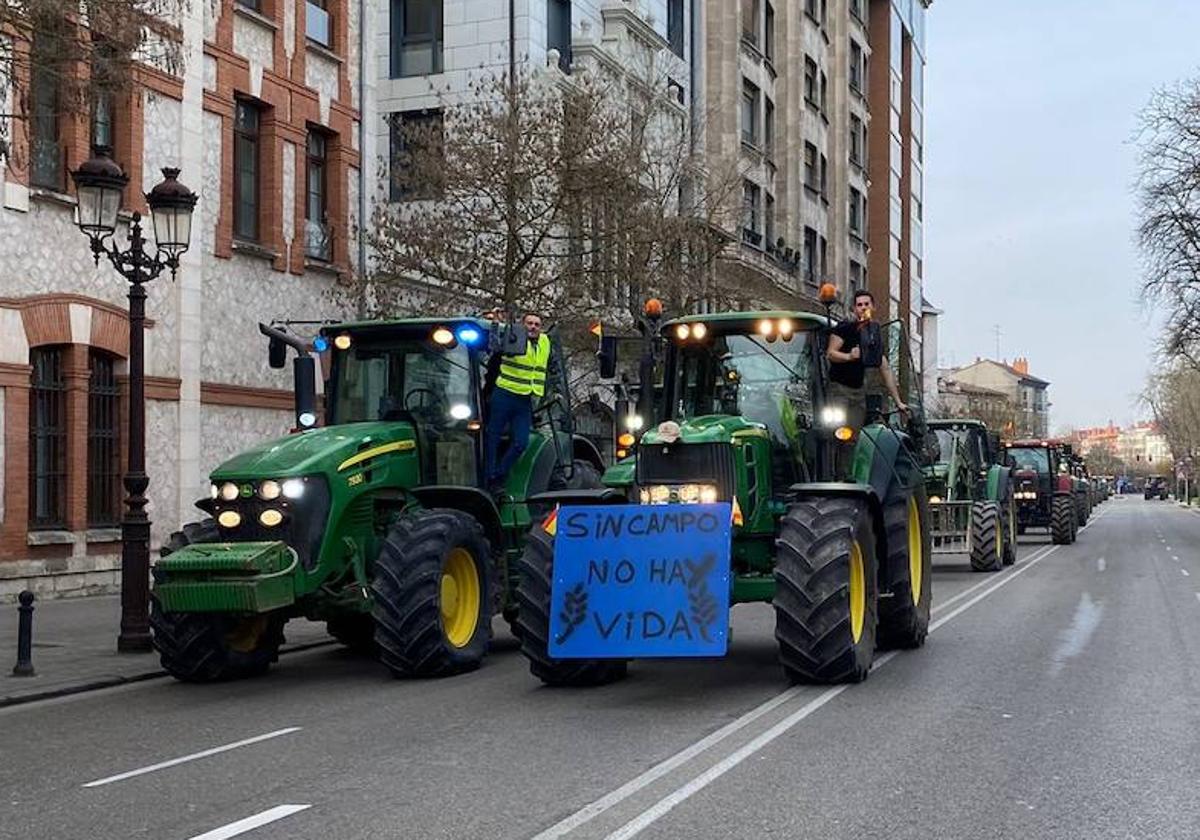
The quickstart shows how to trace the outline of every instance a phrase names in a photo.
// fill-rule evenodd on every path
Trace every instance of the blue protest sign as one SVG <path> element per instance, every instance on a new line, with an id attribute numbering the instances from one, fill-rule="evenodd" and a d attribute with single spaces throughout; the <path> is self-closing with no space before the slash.
<path id="1" fill-rule="evenodd" d="M 727 651 L 730 586 L 731 505 L 721 504 L 562 506 L 555 520 L 555 550 L 552 592 L 549 654 L 556 658 L 619 658 L 721 656 Z"/>

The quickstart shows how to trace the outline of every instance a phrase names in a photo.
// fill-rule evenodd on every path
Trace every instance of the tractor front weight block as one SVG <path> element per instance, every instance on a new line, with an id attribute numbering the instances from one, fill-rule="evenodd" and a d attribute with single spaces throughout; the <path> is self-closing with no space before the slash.
<path id="1" fill-rule="evenodd" d="M 292 605 L 295 601 L 298 560 L 296 553 L 283 542 L 194 543 L 159 560 L 154 569 L 156 599 L 164 612 L 193 613 L 209 612 L 264 613 Z"/>

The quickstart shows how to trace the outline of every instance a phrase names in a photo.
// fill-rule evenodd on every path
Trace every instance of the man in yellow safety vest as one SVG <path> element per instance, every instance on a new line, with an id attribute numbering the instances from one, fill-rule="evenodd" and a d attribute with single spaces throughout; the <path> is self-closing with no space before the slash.
<path id="1" fill-rule="evenodd" d="M 510 469 L 527 446 L 532 426 L 532 416 L 535 403 L 544 395 L 547 367 L 550 357 L 550 339 L 542 334 L 542 319 L 538 314 L 530 312 L 524 315 L 523 323 L 527 336 L 525 351 L 520 355 L 501 355 L 494 389 L 491 396 L 485 434 L 485 462 L 488 486 L 493 492 L 499 492 Z M 511 441 L 502 458 L 498 458 L 501 438 L 506 431 L 510 433 Z"/>

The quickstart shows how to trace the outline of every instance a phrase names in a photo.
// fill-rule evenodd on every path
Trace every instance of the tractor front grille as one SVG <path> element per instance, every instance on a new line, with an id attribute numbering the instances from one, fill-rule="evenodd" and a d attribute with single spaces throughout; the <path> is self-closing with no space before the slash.
<path id="1" fill-rule="evenodd" d="M 271 502 L 262 501 L 256 497 L 229 502 L 221 501 L 213 503 L 214 519 L 224 510 L 236 510 L 241 516 L 241 524 L 232 528 L 219 528 L 220 540 L 231 542 L 259 542 L 282 541 L 295 551 L 302 566 L 309 571 L 316 566 L 321 543 L 325 533 L 330 507 L 329 488 L 323 478 L 316 477 L 305 480 L 305 494 L 295 501 L 282 498 Z M 259 520 L 260 513 L 269 508 L 277 509 L 284 513 L 284 519 L 277 527 L 265 527 Z"/>
<path id="2" fill-rule="evenodd" d="M 733 446 L 722 443 L 707 443 L 689 444 L 677 442 L 673 444 L 644 444 L 639 448 L 637 456 L 637 483 L 641 486 L 660 484 L 713 483 L 717 486 L 720 498 L 724 500 L 732 499 L 736 488 Z"/>

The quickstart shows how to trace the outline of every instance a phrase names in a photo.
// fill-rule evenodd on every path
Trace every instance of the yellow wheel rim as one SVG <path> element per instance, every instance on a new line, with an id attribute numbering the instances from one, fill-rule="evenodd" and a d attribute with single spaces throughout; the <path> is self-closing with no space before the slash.
<path id="1" fill-rule="evenodd" d="M 266 615 L 259 615 L 240 620 L 225 636 L 225 642 L 230 649 L 239 653 L 250 653 L 256 650 L 266 629 L 268 620 Z"/>
<path id="2" fill-rule="evenodd" d="M 852 639 L 854 643 L 858 643 L 862 636 L 865 618 L 866 604 L 866 592 L 864 563 L 862 550 L 857 540 L 852 543 L 850 552 L 849 585 L 850 619 Z"/>
<path id="3" fill-rule="evenodd" d="M 444 565 L 441 581 L 440 604 L 444 633 L 449 643 L 456 648 L 465 647 L 475 635 L 479 616 L 481 597 L 481 588 L 475 562 L 469 551 L 460 547 L 451 550 Z"/>
<path id="4" fill-rule="evenodd" d="M 908 539 L 910 574 L 910 587 L 911 595 L 914 604 L 919 604 L 923 585 L 923 546 L 919 508 L 915 495 L 909 499 L 908 516 Z"/>

